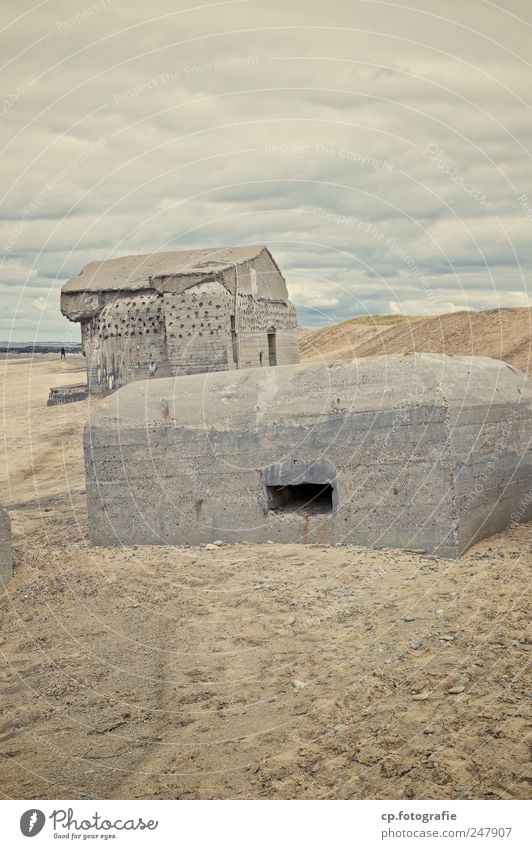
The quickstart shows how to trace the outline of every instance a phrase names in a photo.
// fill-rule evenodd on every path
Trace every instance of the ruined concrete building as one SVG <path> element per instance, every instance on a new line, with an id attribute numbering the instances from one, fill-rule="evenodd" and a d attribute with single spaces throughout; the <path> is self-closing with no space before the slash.
<path id="1" fill-rule="evenodd" d="M 100 545 L 143 544 L 198 544 L 217 540 L 337 543 L 416 548 L 453 558 L 484 537 L 532 517 L 532 442 L 532 382 L 512 366 L 488 358 L 418 354 L 288 366 L 273 369 L 191 376 L 127 385 L 93 409 L 84 436 L 89 523 L 93 542 Z"/>
<path id="2" fill-rule="evenodd" d="M 79 276 L 68 281 L 61 290 L 61 311 L 68 319 L 81 323 L 83 351 L 86 357 L 89 391 L 96 394 L 141 379 L 299 362 L 296 310 L 289 300 L 285 281 L 269 250 L 263 245 L 137 255 L 87 264 Z"/>

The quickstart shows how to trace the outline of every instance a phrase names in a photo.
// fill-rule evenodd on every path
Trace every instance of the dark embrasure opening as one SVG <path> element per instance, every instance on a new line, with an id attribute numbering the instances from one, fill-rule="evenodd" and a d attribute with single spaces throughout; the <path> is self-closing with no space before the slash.
<path id="1" fill-rule="evenodd" d="M 333 490 L 330 483 L 304 483 L 298 485 L 272 486 L 267 486 L 268 509 L 280 512 L 301 512 L 317 514 L 331 513 L 333 509 Z"/>

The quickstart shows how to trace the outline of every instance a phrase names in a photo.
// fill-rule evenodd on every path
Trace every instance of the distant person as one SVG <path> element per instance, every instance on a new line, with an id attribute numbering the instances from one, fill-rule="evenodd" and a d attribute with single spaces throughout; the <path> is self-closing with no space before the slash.
<path id="1" fill-rule="evenodd" d="M 60 358 L 61 360 L 65 359 L 65 348 L 63 347 L 61 347 Z"/>

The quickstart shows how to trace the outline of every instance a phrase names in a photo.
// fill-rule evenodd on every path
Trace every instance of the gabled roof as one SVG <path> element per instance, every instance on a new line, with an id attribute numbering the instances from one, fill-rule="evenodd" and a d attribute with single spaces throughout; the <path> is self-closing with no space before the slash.
<path id="1" fill-rule="evenodd" d="M 70 279 L 62 288 L 63 293 L 68 294 L 89 291 L 100 291 L 126 289 L 131 290 L 146 288 L 151 278 L 168 275 L 188 275 L 220 270 L 256 259 L 266 246 L 245 246 L 211 248 L 133 255 L 102 261 L 91 262 L 83 268 L 79 276 Z"/>

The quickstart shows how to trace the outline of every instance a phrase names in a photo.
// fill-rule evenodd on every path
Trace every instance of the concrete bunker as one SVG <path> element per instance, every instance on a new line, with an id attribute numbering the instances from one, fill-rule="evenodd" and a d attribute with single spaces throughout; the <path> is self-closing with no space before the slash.
<path id="1" fill-rule="evenodd" d="M 532 387 L 525 375 L 507 364 L 487 358 L 416 354 L 326 363 L 314 363 L 146 381 L 127 385 L 94 407 L 84 435 L 89 523 L 93 542 L 99 545 L 162 544 L 200 544 L 216 540 L 339 543 L 414 548 L 454 559 L 476 541 L 505 529 L 512 522 L 532 519 Z"/>
<path id="2" fill-rule="evenodd" d="M 198 373 L 294 363 L 299 361 L 298 327 L 295 309 L 289 299 L 285 279 L 268 249 L 260 246 L 212 248 L 132 256 L 87 264 L 79 276 L 68 281 L 61 290 L 61 311 L 69 319 L 81 324 L 82 345 L 86 360 L 88 386 L 90 394 L 105 393 L 133 381 Z"/>

